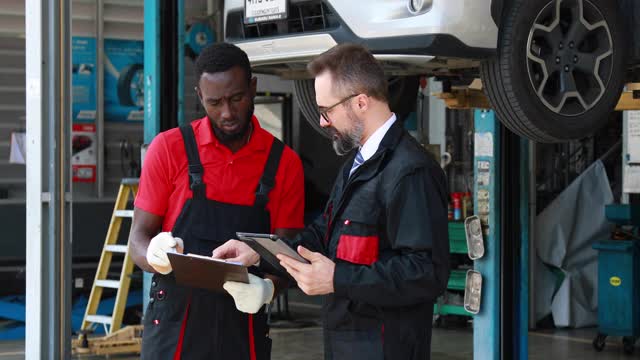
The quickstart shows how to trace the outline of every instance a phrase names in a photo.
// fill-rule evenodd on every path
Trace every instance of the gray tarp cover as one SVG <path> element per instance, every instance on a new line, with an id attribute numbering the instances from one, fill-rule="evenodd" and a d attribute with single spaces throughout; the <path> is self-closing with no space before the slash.
<path id="1" fill-rule="evenodd" d="M 613 196 L 603 164 L 598 160 L 582 174 L 541 213 L 537 216 L 535 226 L 536 271 L 535 276 L 535 301 L 536 321 L 552 313 L 556 327 L 582 327 L 597 325 L 597 252 L 591 248 L 593 243 L 609 237 L 611 226 L 605 218 L 605 205 L 613 203 Z"/>

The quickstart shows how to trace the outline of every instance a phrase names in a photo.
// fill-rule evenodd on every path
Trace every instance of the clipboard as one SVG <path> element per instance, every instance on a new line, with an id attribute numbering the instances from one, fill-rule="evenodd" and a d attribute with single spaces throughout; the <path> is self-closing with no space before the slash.
<path id="1" fill-rule="evenodd" d="M 260 255 L 261 259 L 265 261 L 277 270 L 287 275 L 291 278 L 285 268 L 281 266 L 279 261 L 276 256 L 278 254 L 286 255 L 296 260 L 309 265 L 310 262 L 299 255 L 295 250 L 290 247 L 276 235 L 272 234 L 247 233 L 237 232 L 238 239 L 244 242 Z"/>
<path id="2" fill-rule="evenodd" d="M 246 267 L 241 264 L 194 254 L 189 254 L 185 255 L 168 251 L 167 255 L 172 267 L 176 282 L 182 285 L 221 292 L 225 292 L 222 285 L 227 281 L 233 281 L 245 283 L 249 283 L 248 272 Z"/>

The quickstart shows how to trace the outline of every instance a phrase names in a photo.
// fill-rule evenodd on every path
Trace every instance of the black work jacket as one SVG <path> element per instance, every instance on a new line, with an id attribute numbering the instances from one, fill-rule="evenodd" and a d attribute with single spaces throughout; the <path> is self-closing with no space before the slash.
<path id="1" fill-rule="evenodd" d="M 437 162 L 397 122 L 387 132 L 374 156 L 365 162 L 349 177 L 349 173 L 355 154 L 347 161 L 339 174 L 323 215 L 289 243 L 294 247 L 300 244 L 314 251 L 322 252 L 336 263 L 334 278 L 334 293 L 327 296 L 324 308 L 325 358 L 333 360 L 350 359 L 429 359 L 431 328 L 434 300 L 445 291 L 449 274 L 449 253 L 447 207 L 448 192 L 444 173 Z"/>

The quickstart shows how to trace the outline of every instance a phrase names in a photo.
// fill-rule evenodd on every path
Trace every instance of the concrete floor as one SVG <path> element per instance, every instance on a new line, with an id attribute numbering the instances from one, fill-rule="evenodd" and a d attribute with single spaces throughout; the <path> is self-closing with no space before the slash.
<path id="1" fill-rule="evenodd" d="M 627 360 L 640 358 L 640 346 L 636 344 L 636 353 L 632 356 L 624 355 L 618 338 L 608 342 L 604 351 L 598 354 L 594 351 L 591 344 L 596 329 L 583 329 L 570 331 L 551 331 L 530 333 L 529 342 L 529 359 L 534 360 Z M 314 326 L 305 328 L 274 329 L 271 331 L 273 342 L 272 360 L 323 360 L 321 327 Z M 471 329 L 434 329 L 432 344 L 432 360 L 473 360 L 473 337 Z M 0 360 L 13 360 L 24 359 L 24 341 L 12 341 L 10 342 L 0 342 Z M 134 356 L 90 357 L 84 356 L 77 358 L 90 360 L 107 359 L 133 360 L 139 358 Z"/>
<path id="2" fill-rule="evenodd" d="M 550 330 L 529 333 L 529 359 L 534 360 L 619 360 L 640 359 L 640 340 L 636 345 L 636 353 L 632 356 L 628 356 L 623 353 L 620 338 L 609 338 L 605 350 L 599 354 L 592 348 L 592 340 L 596 333 L 596 328 L 573 330 Z M 294 322 L 275 322 L 271 329 L 271 336 L 273 340 L 272 359 L 277 360 L 323 360 L 322 339 L 322 330 L 318 321 L 319 307 L 316 303 L 299 302 L 294 298 L 291 302 L 291 309 Z M 473 333 L 470 326 L 452 328 L 437 328 L 433 329 L 432 348 L 432 360 L 473 360 Z M 15 360 L 24 358 L 24 341 L 7 341 L 0 343 L 0 360 Z M 108 359 L 131 360 L 139 358 L 135 356 L 113 356 L 109 357 L 84 356 L 75 358 L 89 360 Z"/>

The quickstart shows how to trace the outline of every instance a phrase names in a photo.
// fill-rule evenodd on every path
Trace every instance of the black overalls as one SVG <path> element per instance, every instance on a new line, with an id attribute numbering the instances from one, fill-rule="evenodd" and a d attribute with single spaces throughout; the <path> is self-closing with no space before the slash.
<path id="1" fill-rule="evenodd" d="M 238 311 L 231 296 L 225 292 L 214 292 L 177 285 L 173 274 L 163 275 L 155 274 L 151 284 L 149 305 L 145 314 L 142 350 L 142 359 L 179 359 L 216 359 L 261 360 L 270 358 L 271 344 L 264 309 L 253 315 Z M 270 216 L 266 209 L 269 192 L 273 187 L 284 144 L 275 138 L 257 190 L 255 203 L 252 207 L 218 202 L 206 198 L 206 186 L 203 182 L 203 171 L 193 130 L 189 124 L 180 128 L 185 144 L 189 167 L 190 186 L 194 196 L 186 202 L 172 230 L 173 236 L 184 239 L 184 252 L 210 256 L 213 250 L 228 240 L 236 237 L 235 231 L 263 233 L 271 232 Z M 255 273 L 259 270 L 251 269 Z"/>

